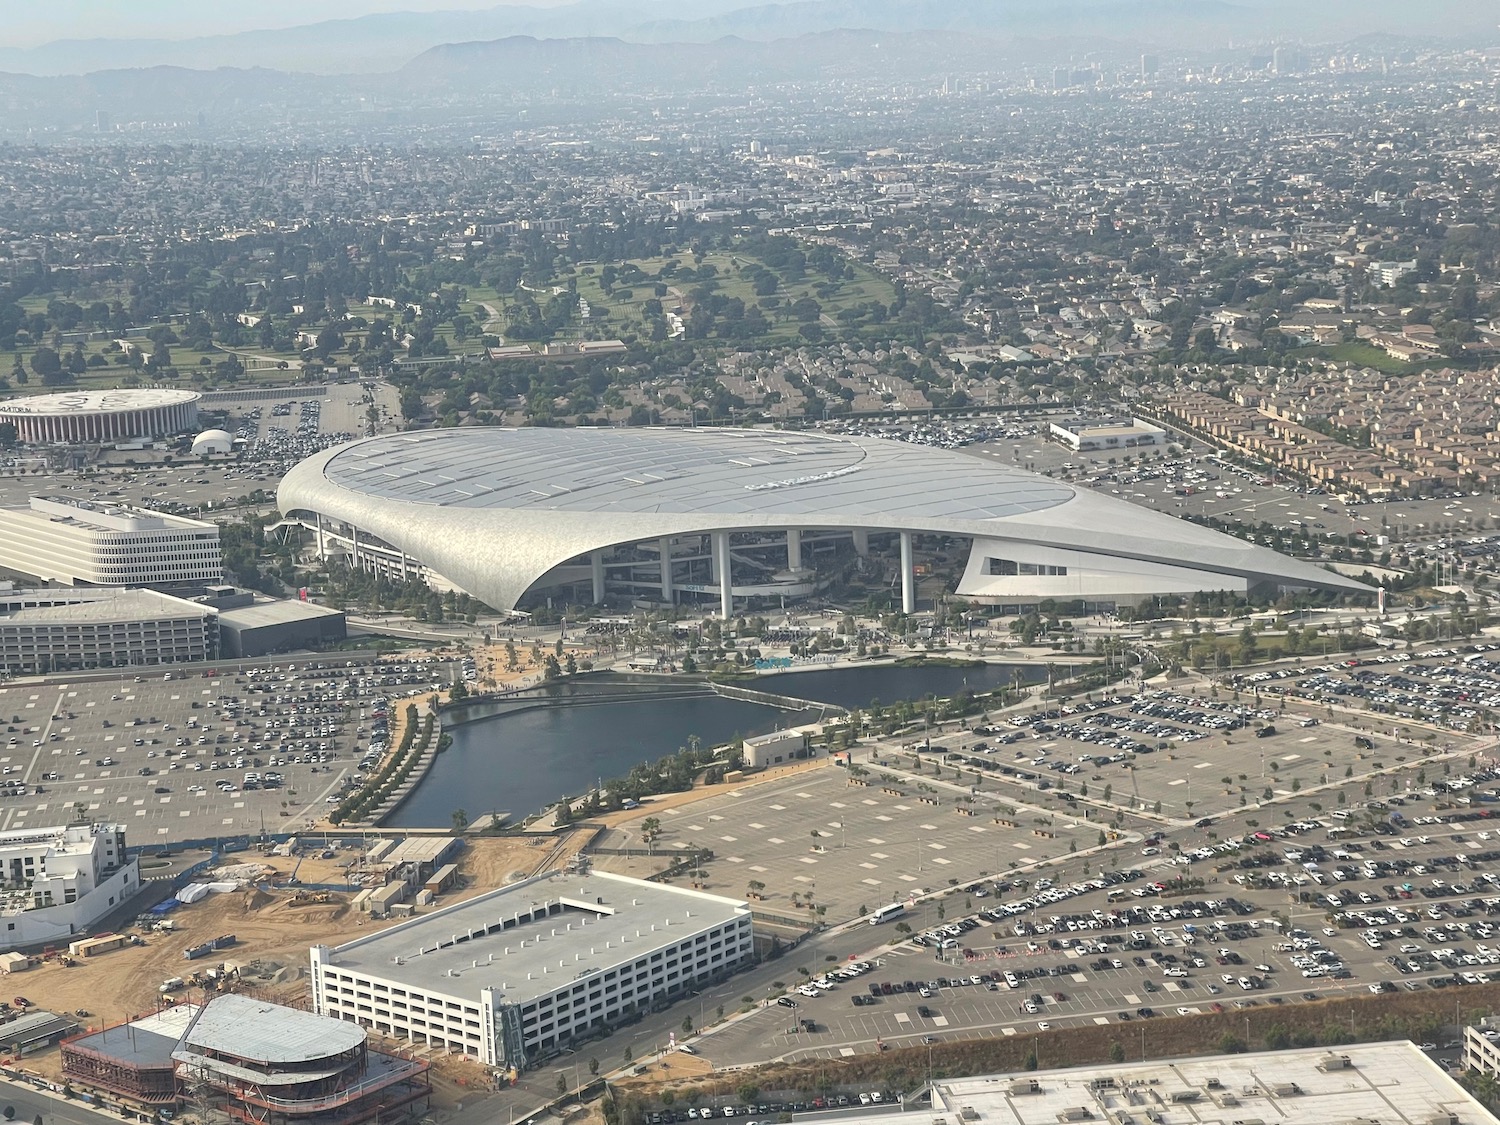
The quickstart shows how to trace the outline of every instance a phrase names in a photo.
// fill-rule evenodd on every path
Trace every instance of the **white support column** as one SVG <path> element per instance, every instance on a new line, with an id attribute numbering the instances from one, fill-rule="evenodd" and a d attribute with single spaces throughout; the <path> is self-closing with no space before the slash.
<path id="1" fill-rule="evenodd" d="M 672 573 L 672 552 L 671 541 L 669 537 L 661 537 L 658 542 L 660 557 L 660 575 L 662 600 L 669 604 L 673 602 L 674 596 Z"/>
<path id="2" fill-rule="evenodd" d="M 321 513 L 315 515 L 316 523 L 317 545 L 319 560 L 326 559 L 326 544 Z"/>
<path id="3" fill-rule="evenodd" d="M 722 617 L 726 622 L 731 618 L 733 606 L 732 581 L 732 568 L 729 550 L 729 536 L 727 532 L 719 531 L 712 534 L 712 556 L 716 578 L 720 587 L 721 610 Z"/>
<path id="4" fill-rule="evenodd" d="M 863 557 L 867 557 L 869 553 L 869 540 L 868 531 L 861 529 L 857 529 L 852 532 L 852 538 L 854 547 L 858 556 Z"/>
<path id="5" fill-rule="evenodd" d="M 357 528 L 351 526 L 351 569 L 356 570 L 360 568 L 359 533 Z"/>
<path id="6" fill-rule="evenodd" d="M 787 567 L 789 571 L 797 571 L 802 569 L 801 534 L 800 529 L 789 529 L 786 534 L 788 563 Z"/>
<path id="7" fill-rule="evenodd" d="M 903 530 L 900 534 L 900 555 L 902 602 L 903 614 L 912 614 L 915 609 L 915 588 L 912 552 L 912 533 Z"/>
<path id="8" fill-rule="evenodd" d="M 590 557 L 591 567 L 593 604 L 602 604 L 605 598 L 605 570 L 602 550 L 594 550 Z"/>

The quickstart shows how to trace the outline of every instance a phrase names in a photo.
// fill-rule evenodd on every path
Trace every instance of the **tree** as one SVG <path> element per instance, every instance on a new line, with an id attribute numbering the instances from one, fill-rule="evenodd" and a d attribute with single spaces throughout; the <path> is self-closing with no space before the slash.
<path id="1" fill-rule="evenodd" d="M 8 449 L 12 448 L 17 444 L 18 438 L 17 426 L 12 421 L 0 422 L 0 447 Z"/>
<path id="2" fill-rule="evenodd" d="M 559 1073 L 557 1078 L 556 1089 L 557 1095 L 560 1097 L 566 1094 L 567 1088 L 567 1083 L 564 1073 Z"/>
<path id="3" fill-rule="evenodd" d="M 1117 1039 L 1111 1042 L 1109 1049 L 1109 1057 L 1112 1062 L 1121 1063 L 1125 1062 L 1125 1051 L 1122 1045 Z"/>
<path id="4" fill-rule="evenodd" d="M 453 828 L 456 833 L 461 834 L 465 831 L 469 823 L 469 819 L 466 812 L 462 807 L 452 812 L 451 817 Z"/>
<path id="5" fill-rule="evenodd" d="M 591 1077 L 597 1076 L 600 1068 L 600 1060 L 596 1057 L 591 1057 L 588 1061 L 588 1069 Z"/>
<path id="6" fill-rule="evenodd" d="M 643 820 L 640 828 L 641 838 L 647 845 L 649 853 L 654 854 L 654 846 L 661 834 L 662 828 L 660 820 L 655 817 L 648 817 Z"/>
<path id="7" fill-rule="evenodd" d="M 54 382 L 63 374 L 63 370 L 60 358 L 55 350 L 49 347 L 44 346 L 38 348 L 31 358 L 31 370 L 45 383 Z"/>

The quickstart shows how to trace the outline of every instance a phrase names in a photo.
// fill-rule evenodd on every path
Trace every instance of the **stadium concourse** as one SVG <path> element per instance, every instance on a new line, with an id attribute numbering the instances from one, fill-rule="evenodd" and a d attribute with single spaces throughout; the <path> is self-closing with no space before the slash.
<path id="1" fill-rule="evenodd" d="M 812 595 L 821 587 L 819 565 L 887 550 L 897 563 L 904 611 L 916 609 L 915 553 L 961 539 L 971 544 L 955 593 L 977 603 L 1020 609 L 1050 599 L 1110 608 L 1162 595 L 1307 589 L 1364 595 L 1369 588 L 1330 571 L 1141 507 L 951 451 L 868 437 L 747 429 L 483 429 L 408 432 L 359 440 L 318 453 L 292 468 L 278 490 L 280 511 L 315 535 L 319 554 L 402 579 L 436 576 L 505 611 L 554 593 L 599 604 L 611 598 L 665 603 L 715 599 L 727 619 L 736 604 L 773 606 Z"/>

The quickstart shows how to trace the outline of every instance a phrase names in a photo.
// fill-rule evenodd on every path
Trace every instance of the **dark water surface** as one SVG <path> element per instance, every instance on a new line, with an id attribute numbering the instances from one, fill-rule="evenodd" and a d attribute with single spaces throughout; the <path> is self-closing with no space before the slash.
<path id="1" fill-rule="evenodd" d="M 713 695 L 661 697 L 655 690 L 643 689 L 636 698 L 622 698 L 516 711 L 511 703 L 477 705 L 467 712 L 468 720 L 448 726 L 453 745 L 439 757 L 428 775 L 388 823 L 401 827 L 446 827 L 456 809 L 463 809 L 471 820 L 491 811 L 504 811 L 517 821 L 566 795 L 577 797 L 604 779 L 622 776 L 637 764 L 670 755 L 696 735 L 706 746 L 813 720 L 817 711 L 792 712 L 761 704 Z M 979 692 L 1013 682 L 1011 666 L 933 666 L 834 669 L 759 677 L 743 685 L 764 691 L 847 707 L 866 707 L 875 697 L 884 702 L 954 694 L 966 687 Z M 1042 669 L 1021 668 L 1025 683 L 1046 675 Z M 606 677 L 590 677 L 587 683 L 598 684 Z"/>

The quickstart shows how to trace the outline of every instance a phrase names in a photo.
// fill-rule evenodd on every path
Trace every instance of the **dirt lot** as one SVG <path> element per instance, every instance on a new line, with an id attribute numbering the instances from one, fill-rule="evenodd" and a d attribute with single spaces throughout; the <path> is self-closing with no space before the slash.
<path id="1" fill-rule="evenodd" d="M 43 1007 L 62 1012 L 85 1010 L 92 1014 L 85 1024 L 97 1028 L 152 1009 L 158 1000 L 161 982 L 225 962 L 242 966 L 241 990 L 291 1005 L 305 1003 L 308 946 L 321 942 L 336 943 L 351 939 L 366 928 L 392 925 L 351 910 L 348 894 L 333 894 L 327 903 L 296 901 L 296 888 L 281 885 L 269 893 L 254 889 L 210 896 L 171 915 L 179 928 L 169 934 L 151 934 L 142 945 L 109 952 L 67 968 L 53 960 L 10 980 L 11 988 Z M 585 834 L 574 832 L 555 838 L 475 838 L 459 861 L 463 889 L 443 897 L 441 905 L 454 903 L 542 870 L 561 867 L 582 843 Z M 341 880 L 338 865 L 347 863 L 354 853 L 341 851 L 334 860 L 305 859 L 297 873 L 303 883 Z M 182 950 L 222 934 L 236 934 L 238 944 L 216 956 L 192 962 L 184 960 Z M 54 1073 L 60 1063 L 56 1052 L 30 1058 L 31 1068 Z M 277 857 L 269 860 L 282 884 L 296 861 Z M 456 1078 L 483 1081 L 479 1070 L 470 1075 L 455 1059 Z M 232 857 L 247 864 L 264 858 L 254 852 Z M 178 997 L 192 996 L 192 990 L 178 990 Z"/>

